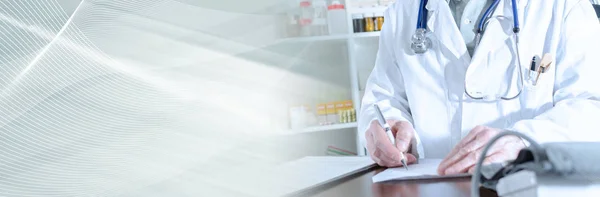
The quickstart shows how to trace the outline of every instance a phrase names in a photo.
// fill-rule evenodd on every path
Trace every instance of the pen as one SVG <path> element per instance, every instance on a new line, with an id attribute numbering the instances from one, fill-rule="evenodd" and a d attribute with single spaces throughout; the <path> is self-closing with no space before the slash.
<path id="1" fill-rule="evenodd" d="M 538 57 L 534 56 L 531 61 L 531 63 L 529 73 L 530 78 L 533 78 L 532 73 L 536 71 L 537 59 L 537 58 Z"/>
<path id="2" fill-rule="evenodd" d="M 383 127 L 387 135 L 391 142 L 391 143 L 395 145 L 395 139 L 389 125 L 386 121 L 381 110 L 377 104 L 374 104 L 374 107 L 377 113 L 377 116 L 379 124 Z M 406 159 L 403 152 L 400 152 L 401 160 L 400 160 L 406 170 L 408 170 L 407 165 Z"/>

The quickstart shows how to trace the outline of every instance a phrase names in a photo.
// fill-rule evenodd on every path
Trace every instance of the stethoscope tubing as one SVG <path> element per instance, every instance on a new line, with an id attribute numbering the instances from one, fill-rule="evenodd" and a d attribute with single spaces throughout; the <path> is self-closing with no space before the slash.
<path id="1" fill-rule="evenodd" d="M 519 73 L 519 90 L 515 96 L 509 97 L 500 97 L 500 99 L 505 100 L 512 100 L 518 98 L 522 92 L 524 87 L 524 80 L 521 62 L 520 60 L 519 39 L 520 26 L 517 5 L 517 0 L 511 0 L 512 4 L 513 16 L 513 30 L 515 42 L 516 54 L 516 59 L 518 67 Z M 477 33 L 475 43 L 476 41 L 476 48 L 478 47 L 481 36 L 485 30 L 486 23 L 492 18 L 493 10 L 497 10 L 496 9 L 499 4 L 500 0 L 494 0 L 494 2 L 487 8 L 479 22 L 476 32 Z M 427 14 L 426 5 L 429 0 L 421 0 L 419 7 L 417 25 L 417 29 L 425 29 L 426 32 Z M 476 97 L 470 94 L 468 90 L 466 82 L 467 81 L 465 78 L 465 94 L 469 97 L 476 100 L 485 100 L 487 97 Z"/>
<path id="2" fill-rule="evenodd" d="M 489 21 L 493 13 L 491 12 L 496 9 L 500 1 L 501 0 L 494 0 L 494 1 L 490 7 L 488 7 L 481 19 L 480 19 L 477 30 L 477 33 L 482 33 L 484 29 L 484 25 L 486 21 Z"/>
<path id="3" fill-rule="evenodd" d="M 418 29 L 422 28 L 426 28 L 427 14 L 426 7 L 425 9 L 427 2 L 428 4 L 428 0 L 421 0 L 420 2 L 418 15 L 417 26 L 416 28 Z"/>

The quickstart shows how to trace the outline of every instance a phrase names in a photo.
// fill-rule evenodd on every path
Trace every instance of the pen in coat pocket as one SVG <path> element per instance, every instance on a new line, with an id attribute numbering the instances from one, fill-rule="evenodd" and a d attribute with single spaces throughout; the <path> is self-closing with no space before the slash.
<path id="1" fill-rule="evenodd" d="M 536 71 L 536 68 L 538 60 L 538 57 L 536 56 L 534 56 L 531 61 L 529 72 L 529 78 L 532 79 L 533 77 L 533 73 L 537 72 Z"/>

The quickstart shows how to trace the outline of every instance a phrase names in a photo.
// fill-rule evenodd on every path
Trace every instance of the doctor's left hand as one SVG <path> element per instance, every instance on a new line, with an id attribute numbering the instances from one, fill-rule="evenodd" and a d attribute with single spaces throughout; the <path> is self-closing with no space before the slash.
<path id="1" fill-rule="evenodd" d="M 464 138 L 453 149 L 440 164 L 438 168 L 438 172 L 440 175 L 444 175 L 464 173 L 473 173 L 477 161 L 481 155 L 483 149 L 493 137 L 502 132 L 502 129 L 491 128 L 483 126 L 477 126 Z M 517 157 L 519 151 L 526 146 L 520 138 L 513 136 L 505 136 L 496 141 L 492 147 L 488 151 L 484 160 L 484 165 L 492 163 L 496 163 L 514 159 Z"/>

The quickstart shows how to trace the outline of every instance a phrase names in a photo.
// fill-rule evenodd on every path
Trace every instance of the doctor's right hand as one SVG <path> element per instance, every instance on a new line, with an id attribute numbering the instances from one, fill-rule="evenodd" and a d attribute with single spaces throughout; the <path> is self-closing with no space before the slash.
<path id="1" fill-rule="evenodd" d="M 415 163 L 417 160 L 415 156 L 405 152 L 408 152 L 411 145 L 411 141 L 415 133 L 414 129 L 411 123 L 406 121 L 387 120 L 387 122 L 391 127 L 391 129 L 395 138 L 395 147 L 390 140 L 384 130 L 380 125 L 377 120 L 374 120 L 365 134 L 366 140 L 366 147 L 372 159 L 381 166 L 388 167 L 395 167 L 402 166 L 400 152 L 404 152 L 408 164 Z"/>

